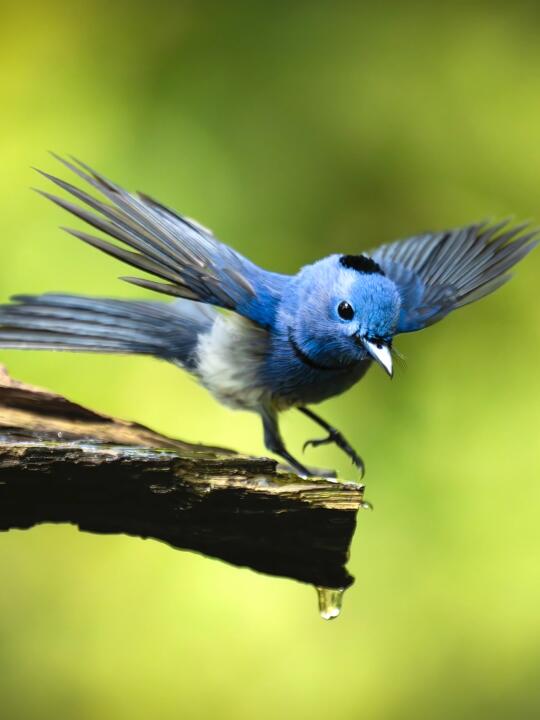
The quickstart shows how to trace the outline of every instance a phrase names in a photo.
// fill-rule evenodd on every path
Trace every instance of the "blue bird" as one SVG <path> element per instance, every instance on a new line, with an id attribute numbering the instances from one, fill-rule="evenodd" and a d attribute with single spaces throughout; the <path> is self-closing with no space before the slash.
<path id="1" fill-rule="evenodd" d="M 115 244 L 78 229 L 63 228 L 86 243 L 158 279 L 122 278 L 128 282 L 178 299 L 172 302 L 116 300 L 53 294 L 13 297 L 14 303 L 0 307 L 0 346 L 6 348 L 62 350 L 153 355 L 187 370 L 222 403 L 233 408 L 253 411 L 261 417 L 266 448 L 285 460 L 297 472 L 306 477 L 311 471 L 289 453 L 279 432 L 278 413 L 295 406 L 327 432 L 324 438 L 308 441 L 303 447 L 334 443 L 346 453 L 363 474 L 365 464 L 343 435 L 308 407 L 350 389 L 375 362 L 392 377 L 392 341 L 397 334 L 420 330 L 444 318 L 449 313 L 494 291 L 509 279 L 508 271 L 540 242 L 538 231 L 519 226 L 481 223 L 443 232 L 429 233 L 384 245 L 365 255 L 334 254 L 307 266 L 293 276 L 266 271 L 216 239 L 210 230 L 141 193 L 131 194 L 79 161 L 58 160 L 98 193 L 100 199 L 63 180 L 43 172 L 44 176 L 68 194 L 66 198 L 42 191 L 38 192 L 120 244 Z"/>

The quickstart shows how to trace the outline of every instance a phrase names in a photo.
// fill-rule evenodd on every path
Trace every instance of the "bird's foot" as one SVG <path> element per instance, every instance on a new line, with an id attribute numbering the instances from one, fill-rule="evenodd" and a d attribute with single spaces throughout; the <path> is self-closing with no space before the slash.
<path id="1" fill-rule="evenodd" d="M 360 473 L 361 477 L 363 477 L 365 473 L 365 466 L 362 459 L 350 445 L 343 435 L 338 430 L 331 428 L 326 437 L 318 439 L 312 439 L 305 442 L 303 448 L 304 452 L 308 446 L 317 447 L 332 443 L 339 447 L 351 460 L 354 466 L 357 467 Z"/>

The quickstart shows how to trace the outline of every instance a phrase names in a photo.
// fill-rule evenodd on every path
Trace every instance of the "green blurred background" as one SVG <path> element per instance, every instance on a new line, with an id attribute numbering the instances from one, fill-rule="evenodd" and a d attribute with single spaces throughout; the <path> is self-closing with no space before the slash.
<path id="1" fill-rule="evenodd" d="M 264 577 L 146 540 L 83 535 L 68 527 L 44 527 L 0 536 L 0 699 L 2 719 L 277 718 L 530 718 L 540 714 L 540 532 L 539 377 L 540 331 L 538 293 L 540 255 L 537 251 L 517 270 L 517 278 L 497 294 L 421 334 L 400 338 L 397 344 L 409 364 L 392 382 L 376 370 L 359 386 L 321 409 L 357 446 L 367 462 L 367 495 L 376 511 L 361 513 L 349 567 L 358 580 L 345 599 L 343 615 L 331 624 L 318 618 L 314 589 L 290 581 Z M 535 3 L 462 5 L 314 2 L 281 3 L 14 3 L 1 5 L 0 42 L 0 275 L 2 299 L 15 292 L 65 291 L 133 298 L 145 293 L 116 280 L 126 269 L 56 229 L 67 218 L 27 188 L 45 185 L 29 168 L 59 169 L 45 150 L 76 154 L 131 189 L 141 189 L 212 227 L 221 238 L 266 267 L 287 272 L 330 252 L 356 252 L 407 234 L 493 217 L 540 218 L 540 51 Z M 0 356 L 15 377 L 46 386 L 101 411 L 133 419 L 185 439 L 232 446 L 248 453 L 264 453 L 257 418 L 222 408 L 178 369 L 147 359 L 4 352 Z M 283 418 L 284 432 L 294 452 L 314 428 L 293 412 Z M 352 473 L 337 450 L 311 451 L 306 461 Z"/>

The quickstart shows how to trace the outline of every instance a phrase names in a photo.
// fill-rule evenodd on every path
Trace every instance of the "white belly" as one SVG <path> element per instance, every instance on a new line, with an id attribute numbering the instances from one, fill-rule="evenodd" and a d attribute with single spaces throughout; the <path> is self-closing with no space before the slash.
<path id="1" fill-rule="evenodd" d="M 200 336 L 196 351 L 197 355 L 197 368 L 196 373 L 200 382 L 223 404 L 236 409 L 257 410 L 264 404 L 268 394 L 260 383 L 258 370 L 265 358 L 268 347 L 268 332 L 243 317 L 231 313 L 218 315 L 210 331 Z"/>

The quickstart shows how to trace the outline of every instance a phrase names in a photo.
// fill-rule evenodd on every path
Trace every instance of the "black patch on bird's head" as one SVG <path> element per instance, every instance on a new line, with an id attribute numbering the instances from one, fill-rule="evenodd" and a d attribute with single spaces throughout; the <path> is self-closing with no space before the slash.
<path id="1" fill-rule="evenodd" d="M 378 274 L 383 275 L 385 274 L 377 262 L 365 255 L 341 255 L 339 261 L 345 268 L 353 269 L 359 272 L 367 274 Z"/>

